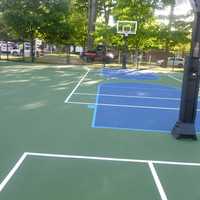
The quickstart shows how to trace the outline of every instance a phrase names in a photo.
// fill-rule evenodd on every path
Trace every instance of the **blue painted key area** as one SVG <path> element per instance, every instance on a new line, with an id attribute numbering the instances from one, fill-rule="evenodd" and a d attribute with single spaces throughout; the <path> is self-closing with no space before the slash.
<path id="1" fill-rule="evenodd" d="M 102 72 L 102 75 L 108 78 L 116 78 L 130 80 L 155 80 L 159 79 L 159 75 L 158 77 L 155 73 L 144 71 L 133 70 L 127 69 L 110 69 L 104 68 L 106 69 L 102 69 L 101 74 Z"/>
<path id="2" fill-rule="evenodd" d="M 178 118 L 179 113 L 180 99 L 180 95 L 181 91 L 179 89 L 171 87 L 153 84 L 127 83 L 108 83 L 104 84 L 100 84 L 98 87 L 98 92 L 96 100 L 96 104 L 93 118 L 93 122 L 92 126 L 95 128 L 108 128 L 117 129 L 138 130 L 150 132 L 155 132 L 170 133 L 171 130 Z M 198 114 L 196 126 L 198 131 L 200 130 L 199 116 Z"/>

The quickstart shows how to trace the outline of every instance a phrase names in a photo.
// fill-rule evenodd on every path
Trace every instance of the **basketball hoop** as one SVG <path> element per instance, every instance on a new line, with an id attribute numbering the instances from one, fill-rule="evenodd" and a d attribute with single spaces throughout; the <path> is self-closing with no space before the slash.
<path id="1" fill-rule="evenodd" d="M 117 24 L 117 33 L 123 35 L 124 35 L 124 49 L 122 61 L 122 69 L 126 69 L 127 65 L 128 49 L 128 36 L 131 35 L 136 34 L 137 30 L 137 21 L 118 21 Z"/>
<path id="2" fill-rule="evenodd" d="M 117 24 L 117 33 L 124 35 L 127 37 L 129 35 L 136 34 L 137 30 L 137 21 L 118 21 Z"/>
<path id="3" fill-rule="evenodd" d="M 127 36 L 131 33 L 129 31 L 125 31 L 124 34 L 125 37 L 129 37 Z"/>

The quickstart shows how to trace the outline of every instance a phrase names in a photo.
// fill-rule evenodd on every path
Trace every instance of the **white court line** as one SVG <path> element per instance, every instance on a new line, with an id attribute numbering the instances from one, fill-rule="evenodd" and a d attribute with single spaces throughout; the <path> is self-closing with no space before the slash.
<path id="1" fill-rule="evenodd" d="M 152 162 L 148 162 L 149 167 L 151 172 L 154 179 L 154 181 L 156 185 L 162 200 L 168 200 L 167 196 L 164 190 L 158 175 L 154 166 Z"/>
<path id="2" fill-rule="evenodd" d="M 130 98 L 146 99 L 151 99 L 166 100 L 171 100 L 178 101 L 181 99 L 179 98 L 171 98 L 153 97 L 143 96 L 139 96 L 123 95 L 119 95 L 105 94 L 101 94 L 85 93 L 74 93 L 74 95 L 80 95 L 85 96 L 83 95 L 88 96 L 98 96 L 96 95 L 100 96 L 115 97 Z"/>
<path id="3" fill-rule="evenodd" d="M 163 93 L 163 91 L 167 92 L 167 91 L 171 92 L 171 89 L 170 88 L 166 89 L 168 88 L 154 88 L 148 87 L 150 88 L 146 87 L 142 87 L 138 88 L 138 86 L 126 87 L 119 86 L 117 87 L 112 85 L 108 85 L 104 87 L 107 89 L 114 88 L 114 89 L 118 88 L 116 89 L 126 89 L 131 90 L 129 89 L 134 90 L 134 89 L 140 92 L 144 90 L 147 90 L 149 93 L 150 89 L 152 91 L 162 91 Z"/>
<path id="4" fill-rule="evenodd" d="M 183 81 L 171 75 L 169 75 L 167 76 L 179 82 L 181 82 Z M 200 96 L 200 92 L 199 95 L 197 96 Z M 199 99 L 198 101 L 200 101 Z"/>
<path id="5" fill-rule="evenodd" d="M 127 159 L 114 158 L 110 157 L 103 157 L 91 156 L 87 156 L 71 155 L 55 154 L 36 153 L 28 153 L 28 155 L 33 156 L 40 157 L 57 158 L 62 158 L 75 159 L 92 160 L 110 161 L 119 162 L 126 162 L 141 163 L 145 164 L 148 163 L 148 160 Z"/>
<path id="6" fill-rule="evenodd" d="M 179 82 L 181 82 L 183 81 L 171 75 L 166 75 L 169 77 Z"/>
<path id="7" fill-rule="evenodd" d="M 39 153 L 29 152 L 25 152 L 17 162 L 14 167 L 13 167 L 9 173 L 5 178 L 0 185 L 0 192 L 2 192 L 2 191 L 14 175 L 27 157 L 28 156 L 44 157 L 51 158 L 77 159 L 90 160 L 110 161 L 117 162 L 137 163 L 139 163 L 148 164 L 151 169 L 153 169 L 151 164 L 173 165 L 180 166 L 189 166 L 200 167 L 200 163 L 194 163 L 180 162 L 164 161 L 148 160 L 130 159 L 125 159 L 109 157 L 105 157 L 89 156 L 72 155 L 56 154 Z"/>
<path id="8" fill-rule="evenodd" d="M 164 110 L 173 110 L 178 111 L 179 109 L 180 108 L 176 108 L 162 107 L 146 106 L 142 106 L 126 105 L 110 104 L 106 104 L 98 103 L 100 104 L 85 102 L 78 102 L 74 101 L 74 102 L 69 101 L 66 103 L 70 104 L 83 105 L 87 105 L 102 106 L 118 107 L 131 108 L 145 109 L 149 109 Z M 198 111 L 200 111 L 199 109 Z"/>
<path id="9" fill-rule="evenodd" d="M 2 191 L 7 184 L 14 175 L 21 165 L 26 158 L 28 154 L 29 153 L 24 153 L 20 158 L 15 165 L 11 170 L 9 173 L 1 183 L 0 186 L 0 192 L 2 192 Z"/>
<path id="10" fill-rule="evenodd" d="M 181 109 L 179 108 L 174 108 L 166 107 L 162 107 L 146 106 L 141 106 L 127 105 L 111 104 L 98 103 L 90 102 L 84 102 L 72 101 L 68 101 L 67 104 L 82 105 L 86 105 L 101 106 L 119 107 L 128 108 L 144 109 L 148 109 L 163 110 L 171 110 L 178 111 Z M 197 109 L 197 112 L 200 112 L 200 109 Z"/>
<path id="11" fill-rule="evenodd" d="M 153 160 L 149 160 L 133 159 L 126 159 L 110 157 L 106 157 L 92 156 L 87 156 L 73 155 L 55 154 L 41 153 L 27 152 L 27 155 L 31 156 L 42 157 L 60 158 L 68 158 L 75 159 L 92 160 L 97 160 L 110 161 L 123 162 L 136 163 L 140 163 L 147 164 L 150 162 L 154 164 L 168 165 L 183 166 L 189 166 L 200 167 L 200 163 L 196 163 L 182 162 L 164 161 Z"/>
<path id="12" fill-rule="evenodd" d="M 83 81 L 86 77 L 88 74 L 90 70 L 91 69 L 87 69 L 87 71 L 84 75 L 80 80 L 73 90 L 72 91 L 68 96 L 65 101 L 65 103 L 67 103 L 73 94 L 78 88 Z"/>
<path id="13" fill-rule="evenodd" d="M 181 82 L 183 81 L 171 75 L 169 75 L 167 76 L 179 82 Z M 197 96 L 200 96 L 200 92 L 199 95 Z M 199 101 L 200 101 L 200 100 L 199 99 Z"/>

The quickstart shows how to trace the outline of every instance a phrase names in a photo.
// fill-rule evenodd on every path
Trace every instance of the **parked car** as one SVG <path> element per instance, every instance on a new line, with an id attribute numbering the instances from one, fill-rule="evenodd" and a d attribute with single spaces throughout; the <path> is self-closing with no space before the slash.
<path id="1" fill-rule="evenodd" d="M 9 54 L 15 56 L 22 56 L 23 54 L 23 46 L 24 48 L 24 56 L 27 57 L 31 56 L 31 46 L 30 42 L 24 42 L 24 46 L 23 43 L 16 43 L 12 42 L 0 41 L 0 52 L 4 54 Z M 36 50 L 35 51 L 36 56 L 40 56 L 42 53 L 41 46 L 41 42 L 40 40 L 36 40 L 35 45 Z"/>
<path id="2" fill-rule="evenodd" d="M 9 51 L 11 55 L 16 56 L 20 56 L 21 54 L 21 50 L 18 48 L 14 48 Z"/>
<path id="3" fill-rule="evenodd" d="M 87 62 L 98 61 L 102 61 L 109 62 L 113 60 L 114 58 L 114 54 L 112 52 L 108 52 L 106 51 L 106 47 L 103 45 L 98 45 L 96 49 L 92 51 L 85 51 L 80 54 L 81 59 L 82 59 Z"/>
<path id="4" fill-rule="evenodd" d="M 169 57 L 167 62 L 167 66 L 170 66 L 183 67 L 185 63 L 185 59 L 181 57 Z M 164 66 L 165 60 L 164 59 L 162 60 L 158 60 L 157 63 L 158 65 L 163 66 Z"/>
<path id="5" fill-rule="evenodd" d="M 1 43 L 0 47 L 1 53 L 10 53 L 10 52 L 13 48 L 13 44 L 4 42 L 5 43 Z"/>

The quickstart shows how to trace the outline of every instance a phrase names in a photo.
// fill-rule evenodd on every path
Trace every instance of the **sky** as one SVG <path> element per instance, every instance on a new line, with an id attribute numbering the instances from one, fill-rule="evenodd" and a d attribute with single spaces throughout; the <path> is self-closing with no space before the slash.
<path id="1" fill-rule="evenodd" d="M 190 3 L 189 0 L 175 0 L 178 2 L 176 7 L 175 10 L 176 15 L 183 15 L 188 13 L 186 12 L 189 12 L 192 8 Z M 161 10 L 156 10 L 155 15 L 157 16 L 161 15 L 164 16 L 162 15 L 168 16 L 170 12 L 170 7 L 165 8 L 167 9 Z M 111 15 L 109 22 L 110 20 L 109 24 L 110 26 L 114 26 L 115 23 L 113 18 Z M 167 19 L 166 22 L 163 23 L 168 23 L 168 21 Z M 162 19 L 161 21 L 163 21 Z"/>
<path id="2" fill-rule="evenodd" d="M 189 2 L 190 1 L 184 0 L 186 1 L 182 0 L 178 0 L 178 2 L 182 2 L 178 4 L 177 5 L 175 9 L 175 13 L 178 15 L 182 15 L 185 14 L 189 11 L 191 10 L 191 6 Z M 169 15 L 170 11 L 170 8 L 169 7 L 164 10 L 160 10 L 158 11 L 157 9 L 156 14 L 157 15 L 164 15 L 162 14 L 167 15 Z"/>
<path id="3" fill-rule="evenodd" d="M 180 3 L 178 4 L 177 4 L 174 11 L 175 15 L 185 15 L 190 11 L 191 11 L 192 8 L 190 3 L 189 0 L 176 0 Z M 165 15 L 163 16 L 169 16 L 170 12 L 170 7 L 165 8 L 167 9 L 161 10 L 156 10 L 155 15 L 158 17 L 158 21 L 163 22 L 161 23 L 167 24 L 169 23 L 168 19 L 161 19 L 160 20 L 159 15 L 161 16 Z M 191 18 L 190 18 L 187 20 L 191 20 Z"/>

